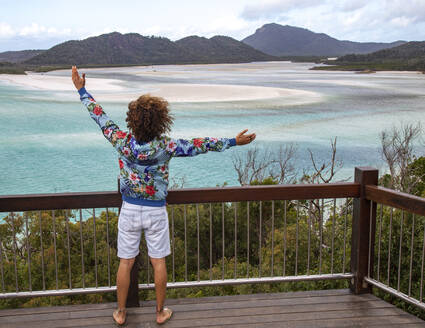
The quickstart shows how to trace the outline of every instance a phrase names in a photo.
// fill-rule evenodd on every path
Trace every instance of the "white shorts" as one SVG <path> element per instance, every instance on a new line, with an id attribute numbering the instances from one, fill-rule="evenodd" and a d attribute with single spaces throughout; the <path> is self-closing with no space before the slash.
<path id="1" fill-rule="evenodd" d="M 139 248 L 142 230 L 144 231 L 149 256 L 153 258 L 162 258 L 167 256 L 171 253 L 170 249 L 169 226 L 167 210 L 165 206 L 159 207 L 136 205 L 123 201 L 118 223 L 118 258 L 129 259 L 136 257 L 139 253 Z"/>

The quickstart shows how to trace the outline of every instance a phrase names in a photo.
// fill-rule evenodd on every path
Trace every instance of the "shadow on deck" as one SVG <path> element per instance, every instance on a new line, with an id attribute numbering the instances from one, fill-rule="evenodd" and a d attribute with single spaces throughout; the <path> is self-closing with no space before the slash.
<path id="1" fill-rule="evenodd" d="M 414 316 L 403 311 L 371 294 L 354 295 L 348 289 L 308 291 L 282 293 L 176 299 L 167 300 L 167 305 L 174 310 L 173 319 L 163 327 L 300 327 L 385 327 L 400 326 L 409 328 L 418 327 L 425 327 L 425 322 Z M 0 328 L 29 327 L 114 327 L 111 315 L 116 303 L 95 304 L 4 310 L 0 310 Z M 155 306 L 153 301 L 143 301 L 140 308 L 132 308 L 128 310 L 128 327 L 156 327 L 155 318 Z"/>

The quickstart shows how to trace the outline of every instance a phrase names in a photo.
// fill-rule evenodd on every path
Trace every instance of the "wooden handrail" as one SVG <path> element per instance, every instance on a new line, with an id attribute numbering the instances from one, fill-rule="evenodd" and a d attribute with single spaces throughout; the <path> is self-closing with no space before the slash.
<path id="1" fill-rule="evenodd" d="M 370 185 L 365 185 L 365 195 L 367 199 L 382 204 L 407 211 L 418 215 L 425 216 L 425 198 L 420 197 L 404 193 L 383 187 Z"/>
<path id="2" fill-rule="evenodd" d="M 288 185 L 268 185 L 236 187 L 208 188 L 186 189 L 170 190 L 167 199 L 167 204 L 179 204 L 200 203 L 223 202 L 254 201 L 311 199 L 359 197 L 360 193 L 360 185 L 357 183 L 331 183 L 329 184 L 310 184 Z M 0 212 L 65 209 L 92 208 L 120 207 L 121 203 L 121 195 L 117 192 L 86 192 L 82 193 L 64 193 L 21 195 L 12 195 L 0 196 Z"/>

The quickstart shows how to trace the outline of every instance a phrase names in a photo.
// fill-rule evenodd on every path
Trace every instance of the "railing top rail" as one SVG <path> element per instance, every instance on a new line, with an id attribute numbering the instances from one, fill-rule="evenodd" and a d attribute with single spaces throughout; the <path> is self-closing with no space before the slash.
<path id="1" fill-rule="evenodd" d="M 378 186 L 370 185 L 365 185 L 365 194 L 366 198 L 375 202 L 390 206 L 396 208 L 408 211 L 408 212 L 423 216 L 425 216 L 425 198 L 420 197 L 397 191 L 387 188 Z"/>
<path id="2" fill-rule="evenodd" d="M 180 204 L 201 203 L 224 202 L 253 201 L 282 200 L 294 200 L 332 198 L 360 197 L 360 184 L 349 182 L 346 183 L 312 184 L 286 185 L 267 185 L 235 187 L 205 188 L 170 190 L 167 199 L 167 204 Z M 0 196 L 0 212 L 65 209 L 92 208 L 119 207 L 121 204 L 121 193 L 108 191 L 110 192 L 57 193 L 47 194 L 13 195 Z"/>

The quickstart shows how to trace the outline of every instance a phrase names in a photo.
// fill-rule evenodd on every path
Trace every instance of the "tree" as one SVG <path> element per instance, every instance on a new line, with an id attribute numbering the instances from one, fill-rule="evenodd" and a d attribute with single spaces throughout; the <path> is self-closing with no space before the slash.
<path id="1" fill-rule="evenodd" d="M 423 132 L 421 124 L 417 123 L 416 125 L 412 124 L 405 124 L 400 126 L 399 128 L 395 127 L 389 130 L 385 130 L 380 134 L 381 146 L 382 146 L 381 153 L 388 166 L 390 173 L 381 178 L 381 183 L 390 188 L 407 193 L 412 193 L 417 185 L 422 181 L 425 176 L 417 170 L 421 168 L 412 164 L 416 159 L 414 152 L 414 143 L 421 142 L 422 132 Z"/>
<path id="2" fill-rule="evenodd" d="M 233 165 L 237 173 L 239 182 L 242 186 L 256 183 L 260 183 L 266 179 L 269 178 L 277 183 L 282 184 L 295 183 L 297 174 L 294 163 L 295 155 L 297 150 L 295 145 L 291 143 L 284 146 L 280 146 L 276 152 L 269 149 L 260 150 L 257 146 L 248 150 L 246 153 L 235 153 L 232 158 Z"/>

